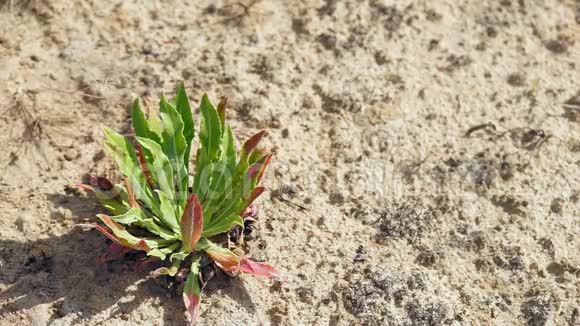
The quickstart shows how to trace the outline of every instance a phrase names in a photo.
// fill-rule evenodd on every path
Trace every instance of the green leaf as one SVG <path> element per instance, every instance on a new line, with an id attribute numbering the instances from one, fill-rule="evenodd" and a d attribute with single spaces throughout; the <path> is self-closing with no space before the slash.
<path id="1" fill-rule="evenodd" d="M 202 149 L 206 151 L 211 161 L 217 160 L 222 132 L 221 131 L 221 122 L 219 118 L 218 113 L 209 99 L 208 95 L 204 94 L 201 99 L 200 108 L 202 116 L 201 123 L 200 138 Z"/>
<path id="2" fill-rule="evenodd" d="M 101 205 L 113 214 L 122 214 L 126 211 L 128 207 L 118 203 L 119 202 L 110 201 L 106 200 L 108 201 L 100 201 Z"/>
<path id="3" fill-rule="evenodd" d="M 244 205 L 244 203 L 240 196 L 235 199 L 236 200 L 231 200 L 227 202 L 226 206 L 224 206 L 221 210 L 217 212 L 212 220 L 212 223 L 220 223 L 222 220 L 227 218 L 234 214 L 238 213 L 240 208 Z"/>
<path id="4" fill-rule="evenodd" d="M 138 137 L 151 139 L 157 143 L 161 143 L 159 136 L 155 132 L 150 129 L 148 120 L 146 118 L 140 106 L 139 98 L 134 100 L 132 110 L 132 123 L 135 134 Z"/>
<path id="5" fill-rule="evenodd" d="M 252 186 L 252 180 L 247 177 L 246 173 L 249 167 L 248 164 L 248 157 L 246 156 L 241 158 L 235 169 L 234 178 L 231 187 L 226 187 L 226 191 L 224 197 L 219 202 L 213 206 L 217 207 L 216 212 L 211 216 L 212 223 L 228 217 L 237 212 L 244 205 L 243 196 L 248 197 L 250 196 L 253 189 Z"/>
<path id="6" fill-rule="evenodd" d="M 180 116 L 183 123 L 183 134 L 186 144 L 186 149 L 184 155 L 184 162 L 187 172 L 188 170 L 193 137 L 194 139 L 195 132 L 195 127 L 192 115 L 192 112 L 190 104 L 183 82 L 180 82 L 177 87 L 176 91 L 176 95 L 172 101 L 174 104 Z"/>
<path id="7" fill-rule="evenodd" d="M 150 139 L 138 137 L 136 137 L 140 145 L 151 153 L 151 160 L 150 164 L 151 172 L 157 184 L 160 188 L 170 200 L 174 200 L 175 187 L 173 181 L 173 171 L 172 166 L 168 158 L 164 153 L 160 145 Z"/>
<path id="8" fill-rule="evenodd" d="M 233 182 L 233 175 L 235 171 L 236 152 L 235 151 L 235 142 L 233 138 L 233 134 L 229 125 L 222 138 L 220 149 L 221 154 L 219 160 L 217 161 L 212 180 L 212 191 L 218 194 L 223 194 L 227 184 Z M 213 195 L 209 198 L 219 198 L 219 196 Z"/>
<path id="9" fill-rule="evenodd" d="M 140 208 L 130 208 L 128 211 L 123 214 L 121 214 L 114 216 L 109 217 L 114 221 L 121 224 L 128 225 L 143 220 L 147 218 L 141 210 Z"/>
<path id="10" fill-rule="evenodd" d="M 204 205 L 204 221 L 208 224 L 212 219 L 213 214 L 218 208 L 216 204 L 223 200 L 227 190 L 232 188 L 233 182 L 233 175 L 235 171 L 236 154 L 233 134 L 229 125 L 223 135 L 220 150 L 220 157 L 213 167 L 211 182 L 207 193 L 206 194 Z"/>
<path id="11" fill-rule="evenodd" d="M 180 251 L 180 252 L 173 253 L 170 258 L 170 261 L 174 262 L 175 261 L 182 261 L 186 259 L 190 254 L 189 252 Z"/>
<path id="12" fill-rule="evenodd" d="M 222 129 L 222 133 L 223 133 L 225 129 L 226 111 L 228 103 L 228 99 L 229 98 L 225 97 L 218 103 L 217 111 L 220 119 Z"/>
<path id="13" fill-rule="evenodd" d="M 213 175 L 214 165 L 210 159 L 206 151 L 200 148 L 197 152 L 196 161 L 196 173 L 195 173 L 193 189 L 202 203 L 205 203 L 206 196 L 210 189 L 211 183 L 211 179 Z"/>
<path id="14" fill-rule="evenodd" d="M 171 104 L 167 102 L 162 94 L 160 102 L 160 109 L 161 115 L 164 125 L 164 129 L 162 133 L 163 142 L 162 146 L 163 150 L 170 162 L 173 170 L 173 174 L 176 179 L 178 188 L 177 197 L 179 205 L 184 204 L 188 194 L 188 175 L 186 166 L 184 163 L 187 146 L 185 138 L 183 133 L 184 129 L 184 124 L 178 112 Z"/>
<path id="15" fill-rule="evenodd" d="M 116 185 L 114 185 L 112 189 L 108 190 L 104 190 L 94 186 L 86 184 L 77 184 L 77 187 L 94 192 L 96 197 L 100 204 L 108 210 L 115 215 L 119 215 L 125 213 L 130 207 L 127 200 L 123 200 L 123 196 L 122 188 Z"/>
<path id="16" fill-rule="evenodd" d="M 179 233 L 180 231 L 179 223 L 179 219 L 178 219 L 175 211 L 176 207 L 171 201 L 165 194 L 163 191 L 155 190 L 159 198 L 160 202 L 160 206 L 161 214 L 160 218 L 164 224 L 168 226 L 175 232 Z"/>
<path id="17" fill-rule="evenodd" d="M 151 249 L 146 242 L 142 239 L 140 239 L 136 242 L 131 241 L 124 237 L 124 233 L 119 236 L 115 233 L 111 234 L 108 229 L 96 223 L 90 224 L 78 224 L 78 226 L 88 227 L 97 229 L 99 231 L 104 235 L 115 243 L 120 245 L 126 247 L 137 250 L 147 251 Z"/>
<path id="18" fill-rule="evenodd" d="M 109 227 L 115 236 L 119 240 L 117 240 L 120 244 L 139 250 L 143 250 L 147 251 L 156 248 L 175 242 L 171 240 L 159 239 L 146 239 L 137 237 L 133 235 L 123 227 L 106 215 L 100 214 L 96 216 L 104 223 Z"/>
<path id="19" fill-rule="evenodd" d="M 225 153 L 227 165 L 230 171 L 234 171 L 236 163 L 236 152 L 235 141 L 231 127 L 228 125 L 226 129 L 227 133 L 224 133 L 224 140 L 222 143 L 222 152 Z"/>
<path id="20" fill-rule="evenodd" d="M 179 242 L 175 242 L 164 248 L 155 248 L 146 253 L 148 256 L 152 256 L 160 258 L 161 260 L 165 260 L 166 256 L 170 254 L 179 246 Z"/>
<path id="21" fill-rule="evenodd" d="M 156 112 L 154 111 L 153 111 L 149 113 L 149 118 L 147 119 L 150 130 L 155 133 L 160 140 L 162 139 L 162 135 L 164 128 L 163 123 Z"/>
<path id="22" fill-rule="evenodd" d="M 212 221 L 215 212 L 219 207 L 215 204 L 222 200 L 227 188 L 231 187 L 233 179 L 231 173 L 223 162 L 217 162 L 213 167 L 213 175 L 210 182 L 204 184 L 204 186 L 208 188 L 207 191 L 200 192 L 205 195 L 205 201 L 203 202 L 204 214 L 204 220 L 206 226 Z"/>
<path id="23" fill-rule="evenodd" d="M 152 233 L 157 235 L 164 239 L 169 240 L 175 240 L 178 238 L 176 233 L 173 232 L 168 230 L 162 226 L 156 223 L 154 219 L 150 218 L 149 218 L 141 220 L 135 222 L 135 225 L 145 228 Z"/>
<path id="24" fill-rule="evenodd" d="M 214 223 L 203 230 L 203 237 L 209 237 L 226 232 L 230 231 L 232 227 L 237 224 L 244 228 L 244 221 L 239 215 L 235 214 L 224 219 L 218 220 Z"/>
<path id="25" fill-rule="evenodd" d="M 166 252 L 165 254 L 161 249 L 154 248 L 156 249 L 151 249 L 151 250 L 147 252 L 147 256 L 151 256 L 160 258 L 161 260 L 165 260 L 166 256 Z"/>
<path id="26" fill-rule="evenodd" d="M 169 268 L 167 267 L 163 267 L 159 268 L 152 273 L 152 276 L 155 278 L 160 276 L 163 275 L 175 276 L 178 271 L 180 266 L 181 266 L 182 260 L 176 259 L 172 260 L 172 258 L 170 258 L 171 262 L 171 264 Z"/>
<path id="27" fill-rule="evenodd" d="M 136 198 L 146 204 L 151 210 L 158 211 L 156 206 L 152 199 L 151 189 L 148 187 L 146 179 L 141 169 L 139 161 L 133 148 L 125 138 L 108 128 L 104 128 L 105 140 L 105 150 L 108 154 L 117 164 L 122 174 L 126 176 Z"/>
<path id="28" fill-rule="evenodd" d="M 222 144 L 222 154 L 224 164 L 228 167 L 228 171 L 233 171 L 233 176 L 225 179 L 223 184 L 218 183 L 212 185 L 213 189 L 219 189 L 223 193 L 217 198 L 212 199 L 210 204 L 205 204 L 204 212 L 204 216 L 208 216 L 206 226 L 214 221 L 216 213 L 223 212 L 218 215 L 222 218 L 228 217 L 235 212 L 235 207 L 240 204 L 240 199 L 244 193 L 249 187 L 250 183 L 245 181 L 245 173 L 248 168 L 248 157 L 241 157 L 239 162 L 236 166 L 236 153 L 232 130 L 228 127 L 227 131 L 224 135 L 224 141 Z M 226 209 L 228 213 L 223 213 Z"/>

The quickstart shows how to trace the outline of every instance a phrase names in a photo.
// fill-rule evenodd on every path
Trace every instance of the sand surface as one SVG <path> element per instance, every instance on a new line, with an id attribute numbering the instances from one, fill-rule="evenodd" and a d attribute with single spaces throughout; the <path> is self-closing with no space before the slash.
<path id="1" fill-rule="evenodd" d="M 102 126 L 107 125 L 121 132 L 130 132 L 129 102 L 136 96 L 145 96 L 154 104 L 161 92 L 171 93 L 181 79 L 195 102 L 206 91 L 215 100 L 226 94 L 230 99 L 229 117 L 240 141 L 262 128 L 270 129 L 266 144 L 276 153 L 265 181 L 270 191 L 261 198 L 256 238 L 249 243 L 248 254 L 276 265 L 287 277 L 282 284 L 247 275 L 214 283 L 204 294 L 200 325 L 580 325 L 580 2 L 572 0 L 430 1 L 359 0 L 293 1 L 139 1 L 1 0 L 0 9 L 0 325 L 184 325 L 181 297 L 149 277 L 147 271 L 135 272 L 122 263 L 99 265 L 97 259 L 107 242 L 101 235 L 72 228 L 76 224 L 94 220 L 100 211 L 91 197 L 71 188 L 85 173 L 115 176 L 114 166 L 101 150 Z"/>

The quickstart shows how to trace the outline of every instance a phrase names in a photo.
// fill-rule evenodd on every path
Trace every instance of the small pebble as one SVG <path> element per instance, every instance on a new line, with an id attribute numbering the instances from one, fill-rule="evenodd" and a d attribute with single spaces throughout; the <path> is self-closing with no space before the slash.
<path id="1" fill-rule="evenodd" d="M 67 161 L 71 161 L 77 158 L 78 156 L 78 152 L 77 150 L 73 148 L 70 148 L 65 152 L 64 156 Z"/>
<path id="2" fill-rule="evenodd" d="M 526 78 L 523 74 L 517 73 L 513 73 L 507 76 L 507 83 L 512 86 L 516 87 L 520 87 L 525 86 L 526 82 Z"/>
<path id="3" fill-rule="evenodd" d="M 288 138 L 289 134 L 289 130 L 286 128 L 282 130 L 282 137 L 284 138 Z"/>
<path id="4" fill-rule="evenodd" d="M 567 51 L 567 45 L 562 42 L 558 40 L 553 39 L 548 41 L 544 44 L 547 49 L 554 53 L 559 54 L 563 53 Z"/>

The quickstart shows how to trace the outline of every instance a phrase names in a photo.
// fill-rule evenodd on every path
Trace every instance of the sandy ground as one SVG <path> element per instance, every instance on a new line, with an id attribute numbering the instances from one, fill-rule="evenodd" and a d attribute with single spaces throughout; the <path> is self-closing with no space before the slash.
<path id="1" fill-rule="evenodd" d="M 74 224 L 92 220 L 100 210 L 92 199 L 70 187 L 86 173 L 114 176 L 113 166 L 101 151 L 102 125 L 128 132 L 130 102 L 134 96 L 147 96 L 153 103 L 162 91 L 170 93 L 181 78 L 195 101 L 205 90 L 214 98 L 230 96 L 230 119 L 241 140 L 260 128 L 269 128 L 267 143 L 276 153 L 267 178 L 269 193 L 262 198 L 257 237 L 248 245 L 251 256 L 269 261 L 286 274 L 287 281 L 281 284 L 249 276 L 214 283 L 204 295 L 200 325 L 580 325 L 580 2 L 571 0 L 431 1 L 326 0 L 229 2 L 193 1 L 130 1 L 2 0 L 0 6 L 0 325 L 184 325 L 181 298 L 143 273 L 134 273 L 121 262 L 101 267 L 96 261 L 106 242 L 100 234 L 73 229 Z"/>

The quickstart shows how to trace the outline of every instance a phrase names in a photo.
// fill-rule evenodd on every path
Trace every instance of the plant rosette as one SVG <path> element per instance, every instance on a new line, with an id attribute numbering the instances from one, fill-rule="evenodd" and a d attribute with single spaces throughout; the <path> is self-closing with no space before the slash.
<path id="1" fill-rule="evenodd" d="M 142 252 L 146 258 L 141 264 L 160 259 L 165 265 L 152 272 L 153 277 L 164 275 L 184 279 L 183 296 L 187 318 L 192 326 L 199 315 L 201 293 L 204 283 L 201 262 L 208 259 L 231 276 L 243 272 L 279 279 L 280 273 L 270 266 L 239 255 L 229 236 L 230 230 L 243 237 L 244 225 L 254 221 L 255 213 L 254 201 L 266 189 L 259 185 L 272 154 L 257 146 L 266 133 L 261 131 L 251 137 L 237 151 L 232 128 L 225 122 L 227 99 L 221 100 L 216 109 L 205 93 L 202 97 L 199 108 L 201 113 L 194 164 L 194 176 L 190 176 L 189 165 L 196 132 L 191 106 L 183 84 L 179 83 L 174 98 L 168 101 L 162 94 L 159 104 L 159 112 L 143 112 L 139 99 L 135 100 L 132 107 L 132 125 L 135 137 L 130 139 L 104 127 L 104 145 L 106 153 L 115 161 L 125 181 L 117 185 L 102 177 L 91 177 L 79 187 L 93 192 L 100 203 L 111 215 L 97 214 L 103 225 L 97 223 L 80 225 L 96 229 L 112 241 L 102 257 L 103 261 L 120 259 L 130 252 Z M 224 245 L 214 240 L 228 234 Z"/>

